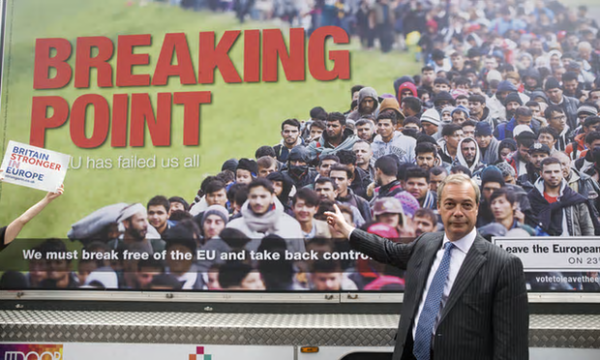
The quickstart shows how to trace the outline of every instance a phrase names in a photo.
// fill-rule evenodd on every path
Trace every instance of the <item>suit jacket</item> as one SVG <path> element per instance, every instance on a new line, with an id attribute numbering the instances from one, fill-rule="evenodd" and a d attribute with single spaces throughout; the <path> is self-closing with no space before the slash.
<path id="1" fill-rule="evenodd" d="M 453 285 L 446 304 L 442 311 L 433 342 L 433 353 L 435 359 L 452 360 L 499 360 L 528 360 L 528 340 L 529 318 L 527 296 L 522 264 L 519 258 L 488 242 L 478 235 L 466 256 Z M 356 229 L 350 235 L 350 243 L 353 248 L 370 256 L 377 261 L 395 266 L 406 271 L 404 297 L 393 360 L 414 359 L 412 352 L 412 329 L 426 282 L 437 251 L 441 246 L 444 236 L 443 232 L 429 233 L 423 234 L 413 242 L 408 244 L 395 243 L 381 237 Z"/>

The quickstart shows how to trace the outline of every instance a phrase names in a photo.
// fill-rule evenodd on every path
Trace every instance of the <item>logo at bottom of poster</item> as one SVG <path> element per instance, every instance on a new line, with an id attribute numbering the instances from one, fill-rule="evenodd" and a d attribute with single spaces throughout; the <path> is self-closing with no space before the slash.
<path id="1" fill-rule="evenodd" d="M 63 345 L 55 344 L 0 344 L 0 360 L 63 360 Z"/>

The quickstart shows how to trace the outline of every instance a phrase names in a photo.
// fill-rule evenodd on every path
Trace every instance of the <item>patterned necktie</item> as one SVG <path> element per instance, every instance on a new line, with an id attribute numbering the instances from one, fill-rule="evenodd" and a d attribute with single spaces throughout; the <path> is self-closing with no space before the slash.
<path id="1" fill-rule="evenodd" d="M 445 250 L 442 259 L 430 285 L 426 300 L 418 322 L 414 340 L 413 355 L 419 360 L 430 360 L 432 334 L 436 319 L 440 311 L 442 297 L 444 288 L 448 277 L 450 265 L 451 251 L 454 246 L 450 241 L 445 244 Z"/>

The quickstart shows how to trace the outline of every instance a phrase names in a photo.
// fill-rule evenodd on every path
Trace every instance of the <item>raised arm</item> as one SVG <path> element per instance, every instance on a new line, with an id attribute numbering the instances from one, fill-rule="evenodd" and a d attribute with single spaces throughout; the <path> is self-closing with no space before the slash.
<path id="1" fill-rule="evenodd" d="M 48 192 L 44 198 L 37 203 L 31 207 L 20 216 L 9 224 L 6 229 L 4 243 L 4 245 L 7 245 L 15 239 L 26 224 L 36 216 L 49 204 L 55 199 L 61 195 L 64 191 L 64 185 L 60 185 L 62 186 L 55 192 Z"/>
<path id="2" fill-rule="evenodd" d="M 347 238 L 352 248 L 361 252 L 371 257 L 375 260 L 379 262 L 392 265 L 401 269 L 405 270 L 414 248 L 414 244 L 419 240 L 419 238 L 409 244 L 396 243 L 377 235 L 368 233 L 362 230 L 355 228 L 346 222 L 344 216 L 336 205 L 334 205 L 335 213 L 331 212 L 326 212 L 327 218 L 327 222 Z"/>

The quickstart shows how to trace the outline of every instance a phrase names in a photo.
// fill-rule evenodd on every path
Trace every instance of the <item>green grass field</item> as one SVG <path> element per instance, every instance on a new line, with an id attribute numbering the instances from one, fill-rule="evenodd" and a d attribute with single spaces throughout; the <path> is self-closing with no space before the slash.
<path id="1" fill-rule="evenodd" d="M 198 153 L 201 157 L 201 167 L 195 168 L 129 170 L 121 169 L 86 169 L 70 170 L 65 181 L 66 193 L 26 227 L 20 236 L 24 238 L 65 237 L 72 223 L 100 207 L 117 202 L 147 202 L 153 195 L 180 196 L 192 200 L 203 178 L 219 171 L 222 162 L 229 158 L 251 157 L 260 145 L 272 145 L 279 141 L 279 124 L 286 118 L 306 119 L 312 106 L 322 106 L 329 111 L 345 111 L 350 105 L 349 87 L 358 83 L 375 87 L 379 93 L 391 93 L 393 80 L 403 74 L 414 74 L 419 71 L 419 64 L 407 53 L 382 54 L 377 51 L 362 51 L 355 40 L 349 45 L 335 48 L 351 49 L 351 79 L 347 81 L 320 82 L 311 78 L 307 70 L 307 81 L 292 83 L 287 81 L 281 68 L 278 83 L 225 84 L 217 71 L 215 84 L 180 86 L 178 79 L 172 79 L 167 87 L 97 89 L 93 80 L 91 89 L 75 89 L 72 84 L 60 90 L 33 90 L 34 45 L 36 38 L 58 37 L 67 39 L 74 45 L 78 36 L 106 36 L 116 41 L 118 34 L 153 34 L 153 46 L 140 50 L 150 54 L 151 66 L 137 67 L 136 72 L 152 74 L 165 33 L 186 32 L 193 61 L 197 65 L 198 31 L 216 31 L 218 39 L 225 30 L 241 28 L 232 14 L 197 13 L 159 4 L 146 6 L 130 5 L 124 0 L 57 0 L 49 1 L 27 0 L 8 1 L 7 28 L 0 123 L 3 153 L 8 140 L 29 143 L 32 96 L 61 95 L 71 104 L 79 95 L 95 92 L 106 97 L 111 105 L 113 93 L 149 93 L 155 105 L 157 92 L 211 90 L 213 103 L 202 107 L 201 144 L 198 148 L 182 146 L 182 106 L 174 106 L 171 147 L 153 148 L 147 133 L 145 148 L 111 148 L 109 142 L 94 150 L 77 148 L 71 141 L 68 125 L 47 132 L 46 147 L 75 157 L 116 160 L 119 156 L 158 157 L 186 157 Z M 0 224 L 6 224 L 44 196 L 43 192 L 3 183 L 0 201 Z M 230 55 L 240 73 L 243 68 L 243 39 L 239 38 Z M 243 25 L 242 29 L 274 28 L 274 24 L 249 22 Z M 88 129 L 93 124 L 89 116 Z M 69 62 L 74 65 L 74 54 Z"/>

